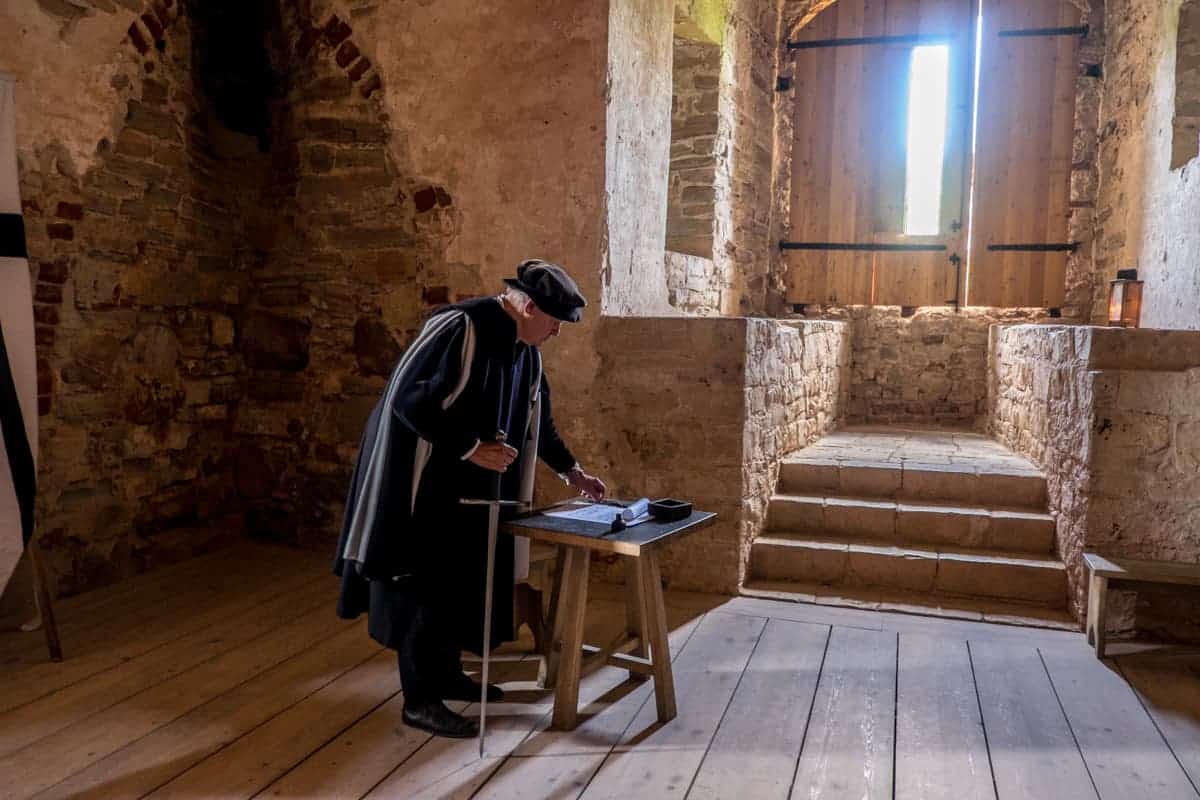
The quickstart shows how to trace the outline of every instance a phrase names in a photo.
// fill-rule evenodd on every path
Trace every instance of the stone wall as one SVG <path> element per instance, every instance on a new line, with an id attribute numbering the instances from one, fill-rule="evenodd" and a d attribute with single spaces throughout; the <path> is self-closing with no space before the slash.
<path id="1" fill-rule="evenodd" d="M 272 217 L 258 227 L 266 253 L 251 275 L 251 289 L 239 313 L 238 347 L 247 365 L 246 399 L 237 416 L 238 446 L 233 470 L 249 528 L 259 535 L 326 546 L 337 528 L 361 429 L 403 347 L 414 337 L 424 312 L 454 299 L 444 261 L 445 242 L 457 232 L 457 208 L 445 188 L 419 179 L 410 156 L 397 142 L 382 103 L 382 78 L 353 28 L 336 14 L 312 17 L 293 9 L 281 19 L 286 81 L 275 109 L 271 176 L 261 190 L 261 209 Z M 477 289 L 459 284 L 458 291 Z"/>
<path id="2" fill-rule="evenodd" d="M 607 237 L 603 258 L 604 277 L 603 312 L 616 315 L 662 313 L 669 311 L 662 251 L 667 237 L 667 200 L 671 129 L 673 0 L 609 0 L 605 146 Z"/>
<path id="3" fill-rule="evenodd" d="M 851 338 L 847 323 L 824 321 L 783 323 L 762 319 L 747 320 L 745 411 L 746 422 L 743 437 L 743 493 L 739 559 L 739 585 L 746 580 L 751 546 L 766 524 L 769 501 L 777 486 L 782 457 L 811 443 L 844 422 L 849 397 Z"/>
<path id="4" fill-rule="evenodd" d="M 711 315 L 720 313 L 722 297 L 728 287 L 719 278 L 711 259 L 667 250 L 664 255 L 669 304 L 674 308 L 687 314 Z"/>
<path id="5" fill-rule="evenodd" d="M 1097 207 L 1098 243 L 1092 320 L 1099 323 L 1105 319 L 1106 287 L 1119 268 L 1136 267 L 1146 284 L 1142 320 L 1143 327 L 1200 329 L 1200 225 L 1200 195 L 1195 186 L 1200 177 L 1200 160 L 1192 160 L 1182 167 L 1172 168 L 1177 29 L 1182 0 L 1112 0 L 1108 4 L 1109 30 L 1101 115 L 1099 203 Z"/>
<path id="6" fill-rule="evenodd" d="M 192 80 L 193 60 L 207 45 L 178 3 L 129 3 L 88 8 L 48 3 L 0 12 L 0 26 L 23 33 L 22 47 L 0 51 L 0 68 L 17 75 L 19 174 L 35 288 L 39 379 L 40 449 L 38 530 L 56 593 L 70 593 L 200 551 L 241 531 L 230 461 L 232 422 L 241 393 L 243 363 L 235 345 L 235 318 L 257 252 L 247 243 L 244 198 L 252 195 L 266 164 L 252 136 L 233 132 L 208 110 L 211 100 Z"/>
<path id="7" fill-rule="evenodd" d="M 918 424 L 980 429 L 986 425 L 988 376 L 988 332 L 990 325 L 1050 319 L 1042 311 L 1031 309 L 1005 309 L 920 307 L 907 316 L 899 306 L 857 306 L 841 308 L 807 307 L 805 319 L 841 320 L 849 324 L 850 366 L 846 421 L 851 424 Z"/>
<path id="8" fill-rule="evenodd" d="M 667 548 L 664 557 L 664 578 L 674 588 L 734 593 L 744 578 L 750 544 L 761 528 L 781 456 L 814 440 L 838 421 L 847 367 L 845 325 L 825 322 L 787 324 L 763 318 L 604 318 L 598 339 L 606 386 L 599 403 L 596 422 L 607 430 L 600 467 L 615 497 L 680 497 L 719 514 L 716 524 Z M 615 558 L 596 564 L 599 574 L 620 579 Z"/>
<path id="9" fill-rule="evenodd" d="M 1200 509 L 1195 498 L 1200 495 L 1200 438 L 1200 408 L 1196 401 L 1200 377 L 1200 333 L 1037 325 L 992 328 L 993 379 L 989 399 L 991 432 L 1003 443 L 1034 461 L 1047 474 L 1050 509 L 1057 517 L 1059 553 L 1068 567 L 1071 607 L 1081 619 L 1086 609 L 1086 572 L 1080 556 L 1085 549 L 1110 555 L 1200 562 Z M 1195 592 L 1117 593 L 1110 612 L 1110 628 L 1116 633 L 1150 631 L 1168 638 L 1198 640 L 1200 633 L 1193 621 L 1200 609 Z"/>
<path id="10" fill-rule="evenodd" d="M 1175 93 L 1171 169 L 1179 168 L 1200 155 L 1200 4 L 1194 0 L 1184 0 L 1180 8 L 1177 28 L 1175 70 Z"/>
<path id="11" fill-rule="evenodd" d="M 667 202 L 666 249 L 711 260 L 713 253 L 713 232 L 715 211 L 716 139 L 718 127 L 718 93 L 721 53 L 720 45 L 675 36 L 673 52 L 673 85 L 669 184 Z"/>

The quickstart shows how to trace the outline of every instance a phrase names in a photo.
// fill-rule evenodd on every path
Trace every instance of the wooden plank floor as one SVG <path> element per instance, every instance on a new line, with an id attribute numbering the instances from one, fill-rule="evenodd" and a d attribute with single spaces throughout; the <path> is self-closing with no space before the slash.
<path id="1" fill-rule="evenodd" d="M 339 621 L 332 612 L 337 585 L 323 558 L 267 545 L 246 544 L 59 603 L 66 662 L 46 663 L 38 634 L 0 633 L 0 796 L 7 798 L 736 798 L 931 800 L 937 798 L 1168 800 L 1200 797 L 1200 655 L 1179 649 L 1153 651 L 1113 648 L 1113 658 L 1097 662 L 1080 634 L 767 600 L 667 594 L 679 716 L 666 726 L 657 722 L 651 681 L 633 681 L 620 669 L 604 666 L 586 676 L 580 688 L 581 724 L 571 732 L 549 730 L 552 697 L 535 686 L 537 663 L 524 640 L 502 650 L 494 673 L 510 695 L 490 708 L 487 753 L 480 759 L 476 742 L 435 739 L 400 724 L 402 704 L 393 654 L 370 642 L 364 624 Z M 625 621 L 619 588 L 595 585 L 588 611 L 589 639 L 607 642 Z M 470 716 L 475 705 L 455 705 Z"/>

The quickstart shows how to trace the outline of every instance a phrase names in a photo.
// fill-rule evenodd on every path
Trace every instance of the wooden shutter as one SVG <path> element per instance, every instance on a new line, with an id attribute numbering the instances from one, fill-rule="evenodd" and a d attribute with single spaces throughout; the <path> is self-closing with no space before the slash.
<path id="1" fill-rule="evenodd" d="M 942 37 L 952 46 L 941 233 L 933 238 L 903 236 L 909 72 L 912 47 L 927 42 L 879 42 L 795 49 L 793 56 L 795 89 L 793 171 L 789 243 L 806 249 L 788 250 L 788 300 L 795 303 L 941 305 L 957 297 L 956 273 L 950 257 L 961 252 L 959 230 L 963 215 L 963 179 L 968 153 L 973 43 L 973 0 L 839 0 L 800 32 L 793 41 L 801 45 L 835 40 L 892 37 Z M 934 252 L 807 249 L 822 246 L 853 246 L 866 244 L 881 247 L 931 246 L 944 248 Z"/>
<path id="2" fill-rule="evenodd" d="M 1058 307 L 1063 303 L 1068 251 L 1025 251 L 1000 248 L 1068 246 L 1069 187 L 1072 153 L 1079 32 L 1057 32 L 1079 26 L 1079 11 L 1068 3 L 1057 0 L 1008 0 L 985 3 L 980 80 L 971 253 L 968 265 L 968 304 L 1001 307 Z"/>

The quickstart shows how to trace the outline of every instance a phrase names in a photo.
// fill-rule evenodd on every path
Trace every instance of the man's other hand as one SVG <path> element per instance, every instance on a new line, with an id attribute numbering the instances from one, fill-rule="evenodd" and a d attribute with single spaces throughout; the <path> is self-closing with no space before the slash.
<path id="1" fill-rule="evenodd" d="M 607 489 L 603 481 L 577 468 L 567 475 L 569 484 L 583 495 L 594 501 L 600 501 L 604 499 Z"/>
<path id="2" fill-rule="evenodd" d="M 468 459 L 471 463 L 488 470 L 503 473 L 518 455 L 518 451 L 513 447 L 501 442 L 481 442 Z"/>

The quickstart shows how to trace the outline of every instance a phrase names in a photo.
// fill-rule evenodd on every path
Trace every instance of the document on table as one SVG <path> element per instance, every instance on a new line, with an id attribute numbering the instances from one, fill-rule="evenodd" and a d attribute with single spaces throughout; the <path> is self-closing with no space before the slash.
<path id="1" fill-rule="evenodd" d="M 616 516 L 621 515 L 627 528 L 652 519 L 648 507 L 648 501 L 644 498 L 625 507 L 602 503 L 578 504 L 566 509 L 558 511 L 546 512 L 546 516 L 603 524 L 607 525 L 611 524 Z"/>

